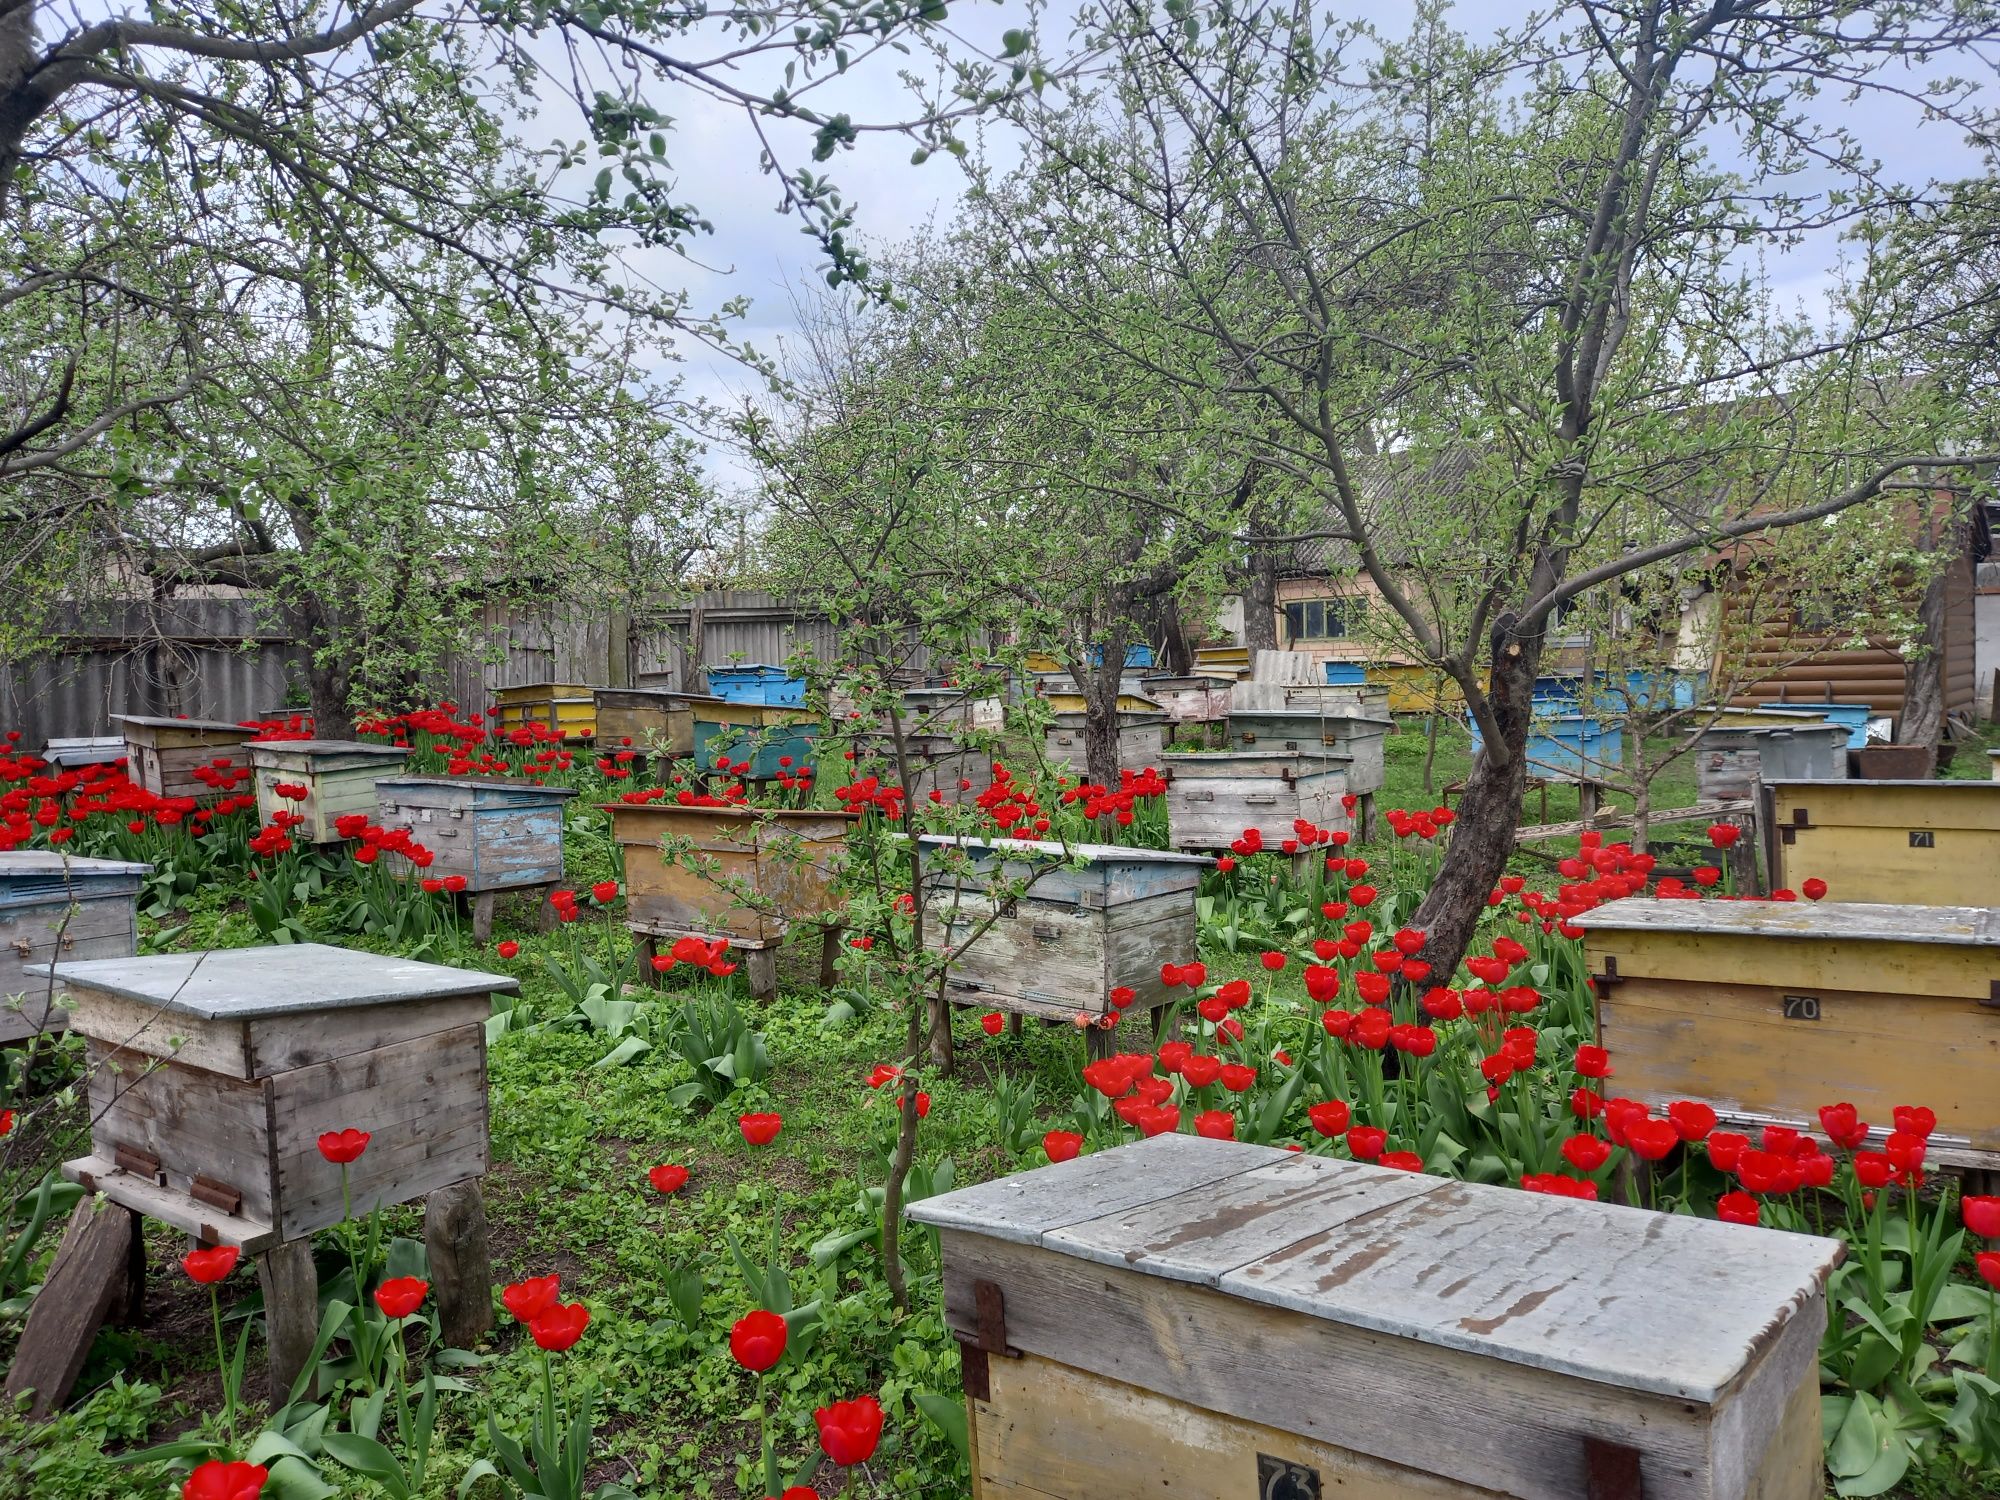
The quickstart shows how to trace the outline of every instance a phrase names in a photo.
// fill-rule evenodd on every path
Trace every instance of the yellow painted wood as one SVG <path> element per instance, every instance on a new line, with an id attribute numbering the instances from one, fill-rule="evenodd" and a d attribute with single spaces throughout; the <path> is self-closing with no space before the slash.
<path id="1" fill-rule="evenodd" d="M 1783 782 L 1770 784 L 1777 883 L 1795 888 L 1812 876 L 1827 881 L 1833 899 L 1920 905 L 2000 905 L 2000 782 Z"/>
<path id="2" fill-rule="evenodd" d="M 585 739 L 595 734 L 596 714 L 592 688 L 588 685 L 569 683 L 539 683 L 499 689 L 493 695 L 494 704 L 493 723 L 504 731 L 530 724 L 558 730 L 565 739 Z"/>
<path id="3" fill-rule="evenodd" d="M 1050 691 L 1042 695 L 1052 711 L 1059 713 L 1082 713 L 1087 709 L 1084 695 L 1078 692 Z M 1116 704 L 1118 712 L 1156 714 L 1161 712 L 1162 706 L 1158 701 L 1137 694 L 1120 692 Z"/>
<path id="4" fill-rule="evenodd" d="M 1388 688 L 1388 707 L 1391 713 L 1416 713 L 1457 710 L 1463 707 L 1463 695 L 1456 683 L 1447 678 L 1441 680 L 1428 668 L 1411 665 L 1370 663 L 1366 669 L 1369 681 Z"/>
<path id="5" fill-rule="evenodd" d="M 1620 975 L 1704 986 L 1720 979 L 1745 985 L 1857 991 L 1893 996 L 1949 996 L 1976 1000 L 1990 997 L 1993 980 L 2000 979 L 2000 952 L 1990 946 L 1852 940 L 1833 937 L 1809 939 L 1673 931 L 1587 930 L 1586 951 L 1592 974 L 1605 973 L 1604 958 L 1611 957 Z M 2000 1011 L 1992 1011 L 1996 1026 L 2000 1026 Z"/>
<path id="6" fill-rule="evenodd" d="M 1500 1493 L 1374 1459 L 1350 1450 L 1209 1411 L 1126 1383 L 1090 1375 L 1066 1365 L 1031 1355 L 1018 1359 L 989 1359 L 989 1400 L 970 1402 L 975 1497 L 1062 1497 L 1066 1500 L 1253 1500 L 1263 1492 L 1258 1483 L 1260 1454 L 1317 1471 L 1321 1496 L 1358 1500 L 1484 1500 Z"/>

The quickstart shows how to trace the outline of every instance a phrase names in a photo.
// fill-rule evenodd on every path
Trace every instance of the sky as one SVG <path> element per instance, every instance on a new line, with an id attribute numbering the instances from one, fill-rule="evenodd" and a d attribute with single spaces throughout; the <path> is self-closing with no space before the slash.
<path id="1" fill-rule="evenodd" d="M 692 243 L 687 259 L 661 252 L 640 263 L 644 273 L 665 285 L 686 287 L 699 309 L 739 296 L 751 299 L 751 313 L 737 328 L 740 337 L 768 355 L 778 355 L 795 330 L 793 295 L 819 282 L 819 250 L 794 218 L 777 214 L 777 182 L 757 171 L 757 143 L 740 111 L 685 90 L 656 85 L 648 97 L 676 118 L 668 149 L 678 174 L 679 196 L 696 204 L 714 222 L 715 232 Z M 824 167 L 858 209 L 859 235 L 874 246 L 894 245 L 931 222 L 948 222 L 967 184 L 963 168 L 945 154 L 913 167 L 906 137 L 867 136 Z M 1864 132 L 1892 176 L 1967 175 L 1979 169 L 1976 154 L 1947 127 L 1923 124 L 1917 111 L 1871 100 Z M 911 57 L 878 57 L 839 80 L 818 101 L 819 109 L 844 108 L 860 121 L 908 118 L 913 97 L 896 69 L 931 71 L 928 58 Z M 957 0 L 946 25 L 965 45 L 992 53 L 1006 29 L 1038 24 L 1049 56 L 1066 52 L 1073 0 L 1033 19 L 1021 0 L 974 3 Z M 675 367 L 687 395 L 731 406 L 764 393 L 760 377 L 724 356 L 690 344 Z M 1812 304 L 1829 286 L 1838 246 L 1823 238 L 1766 267 L 1782 297 Z M 1528 11 L 1518 0 L 1466 0 L 1451 13 L 1455 25 L 1480 38 L 1519 23 Z M 1389 34 L 1401 34 L 1415 9 L 1407 0 L 1364 0 L 1335 6 L 1340 15 L 1370 20 Z M 723 489 L 749 489 L 755 475 L 732 451 L 715 444 L 705 458 L 708 474 Z M 581 123 L 558 104 L 521 127 L 527 145 L 557 135 L 581 139 Z M 1006 126 L 991 121 L 980 128 L 990 156 L 1004 164 L 1016 149 Z M 790 131 L 790 162 L 808 160 L 803 127 Z M 1966 68 L 2000 89 L 1990 65 L 1972 58 Z M 1835 114 L 1849 107 L 1839 98 L 1824 98 L 1811 108 Z M 752 72 L 745 81 L 769 84 Z"/>

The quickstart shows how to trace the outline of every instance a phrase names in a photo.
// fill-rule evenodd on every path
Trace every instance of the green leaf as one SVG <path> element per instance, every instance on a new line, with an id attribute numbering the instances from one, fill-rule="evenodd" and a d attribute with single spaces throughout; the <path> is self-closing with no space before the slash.
<path id="1" fill-rule="evenodd" d="M 969 1462 L 969 1438 L 966 1408 L 963 1399 L 927 1391 L 912 1392 L 912 1400 L 924 1417 L 951 1442 L 962 1462 Z"/>
<path id="2" fill-rule="evenodd" d="M 1881 1448 L 1872 1411 L 1872 1400 L 1858 1396 L 1851 1400 L 1841 1426 L 1826 1450 L 1825 1461 L 1830 1474 L 1842 1479 L 1858 1476 L 1866 1472 L 1876 1460 Z"/>
<path id="3" fill-rule="evenodd" d="M 400 1464 L 386 1447 L 374 1439 L 347 1431 L 326 1434 L 322 1445 L 325 1452 L 339 1463 L 379 1483 L 397 1500 L 408 1500 L 409 1493 Z"/>
<path id="4" fill-rule="evenodd" d="M 261 1492 L 261 1500 L 327 1500 L 339 1494 L 339 1490 L 327 1483 L 316 1468 L 303 1458 L 293 1455 L 285 1455 L 272 1462 L 252 1456 L 251 1463 L 265 1463 L 269 1471 L 264 1488 Z"/>

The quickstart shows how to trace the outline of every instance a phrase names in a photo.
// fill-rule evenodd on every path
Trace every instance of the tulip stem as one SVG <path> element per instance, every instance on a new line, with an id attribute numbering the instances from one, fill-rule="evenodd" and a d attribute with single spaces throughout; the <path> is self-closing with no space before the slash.
<path id="1" fill-rule="evenodd" d="M 215 1284 L 210 1283 L 212 1323 L 218 1359 L 218 1373 L 223 1393 L 225 1430 L 233 1447 L 235 1439 L 236 1397 L 223 1335 L 219 1306 L 219 1296 Z"/>
<path id="2" fill-rule="evenodd" d="M 361 1364 L 371 1395 L 377 1388 L 377 1381 L 372 1359 L 367 1356 L 365 1347 L 366 1339 L 365 1288 L 359 1256 L 353 1242 L 353 1218 L 351 1204 L 348 1164 L 343 1161 L 340 1165 L 341 1189 L 343 1208 L 343 1227 L 346 1231 L 348 1256 L 354 1287 L 355 1303 L 353 1313 L 355 1353 Z"/>

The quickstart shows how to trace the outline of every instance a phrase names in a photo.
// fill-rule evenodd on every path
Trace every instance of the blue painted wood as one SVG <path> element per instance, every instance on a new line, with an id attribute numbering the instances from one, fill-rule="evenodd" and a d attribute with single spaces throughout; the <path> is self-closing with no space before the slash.
<path id="1" fill-rule="evenodd" d="M 404 827 L 435 856 L 427 875 L 464 875 L 472 892 L 558 883 L 563 879 L 562 832 L 564 802 L 577 794 L 574 788 L 441 777 L 391 777 L 376 782 L 379 819 L 385 827 Z"/>

